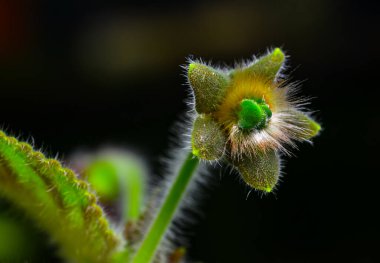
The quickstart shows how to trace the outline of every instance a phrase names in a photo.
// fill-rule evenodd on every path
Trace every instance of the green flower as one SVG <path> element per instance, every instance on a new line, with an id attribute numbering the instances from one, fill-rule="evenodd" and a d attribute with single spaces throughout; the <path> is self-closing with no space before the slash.
<path id="1" fill-rule="evenodd" d="M 213 161 L 222 159 L 233 165 L 239 172 L 246 183 L 256 189 L 271 192 L 277 184 L 280 172 L 280 152 L 288 154 L 290 148 L 294 148 L 297 141 L 307 141 L 318 134 L 321 128 L 303 109 L 294 97 L 294 86 L 290 85 L 285 81 L 281 72 L 284 67 L 285 54 L 277 47 L 266 55 L 233 69 L 224 69 L 214 68 L 201 62 L 193 61 L 189 64 L 187 71 L 188 79 L 194 95 L 194 103 L 197 116 L 194 122 L 192 134 L 192 150 L 193 154 L 204 160 Z"/>

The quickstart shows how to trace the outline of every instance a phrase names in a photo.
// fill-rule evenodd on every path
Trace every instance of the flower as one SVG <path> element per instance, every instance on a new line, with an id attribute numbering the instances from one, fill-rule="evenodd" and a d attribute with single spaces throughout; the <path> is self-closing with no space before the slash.
<path id="1" fill-rule="evenodd" d="M 294 98 L 295 86 L 288 83 L 282 73 L 286 58 L 281 49 L 276 48 L 263 56 L 249 63 L 244 63 L 234 69 L 227 69 L 215 68 L 198 61 L 190 61 L 187 70 L 188 81 L 193 91 L 195 108 L 197 115 L 193 125 L 191 140 L 193 154 L 201 159 L 211 161 L 223 159 L 236 168 L 245 182 L 253 188 L 267 192 L 271 192 L 275 187 L 279 178 L 281 165 L 280 158 L 280 153 L 290 154 L 289 148 L 296 148 L 296 141 L 308 141 L 319 133 L 321 128 L 303 108 L 302 101 Z"/>

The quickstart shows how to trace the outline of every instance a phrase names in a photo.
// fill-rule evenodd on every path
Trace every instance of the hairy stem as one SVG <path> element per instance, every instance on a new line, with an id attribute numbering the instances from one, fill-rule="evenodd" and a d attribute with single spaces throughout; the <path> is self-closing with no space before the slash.
<path id="1" fill-rule="evenodd" d="M 155 254 L 160 242 L 164 236 L 166 231 L 170 224 L 177 209 L 178 208 L 191 179 L 199 163 L 199 159 L 191 153 L 189 153 L 178 173 L 169 188 L 165 196 L 162 204 L 148 231 L 143 240 L 141 245 L 132 260 L 133 263 L 150 263 Z"/>

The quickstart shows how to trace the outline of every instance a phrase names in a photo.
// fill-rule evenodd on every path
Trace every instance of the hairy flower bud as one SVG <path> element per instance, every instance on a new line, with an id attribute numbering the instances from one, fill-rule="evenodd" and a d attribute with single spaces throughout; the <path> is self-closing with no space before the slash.
<path id="1" fill-rule="evenodd" d="M 278 152 L 289 153 L 289 147 L 295 147 L 295 141 L 302 141 L 309 140 L 318 134 L 321 128 L 309 115 L 302 112 L 296 103 L 294 98 L 290 99 L 292 85 L 286 85 L 281 71 L 284 67 L 286 56 L 278 47 L 250 63 L 244 63 L 233 69 L 215 69 L 199 62 L 192 62 L 187 69 L 189 83 L 194 93 L 195 110 L 199 115 L 195 121 L 192 136 L 192 148 L 194 154 L 204 160 L 217 160 L 226 155 L 226 159 L 238 170 L 246 183 L 254 188 L 269 192 L 273 189 L 277 182 L 280 173 L 279 156 Z"/>

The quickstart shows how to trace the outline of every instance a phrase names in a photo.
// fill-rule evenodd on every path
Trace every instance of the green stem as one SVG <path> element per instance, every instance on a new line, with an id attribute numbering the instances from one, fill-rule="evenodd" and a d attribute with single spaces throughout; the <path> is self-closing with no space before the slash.
<path id="1" fill-rule="evenodd" d="M 199 159 L 190 152 L 187 157 L 165 196 L 162 204 L 153 222 L 144 238 L 141 245 L 132 260 L 133 263 L 149 263 L 153 259 L 160 242 L 164 236 L 182 199 L 193 174 L 199 163 Z"/>

